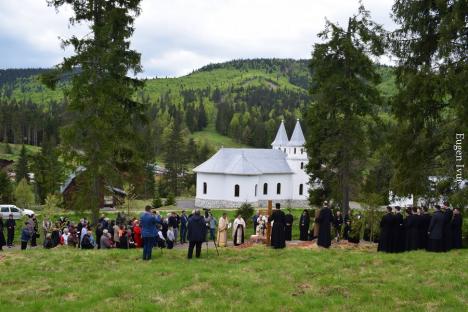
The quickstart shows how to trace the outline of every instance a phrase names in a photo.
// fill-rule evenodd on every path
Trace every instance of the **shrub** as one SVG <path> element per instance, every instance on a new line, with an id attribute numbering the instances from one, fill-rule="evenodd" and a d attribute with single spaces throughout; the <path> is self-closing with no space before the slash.
<path id="1" fill-rule="evenodd" d="M 244 220 L 248 220 L 252 217 L 254 213 L 254 209 L 252 205 L 248 203 L 243 203 L 236 211 L 236 216 L 241 215 Z"/>
<path id="2" fill-rule="evenodd" d="M 165 203 L 165 206 L 168 206 L 175 205 L 176 201 L 175 203 L 175 197 L 173 193 L 169 193 Z"/>

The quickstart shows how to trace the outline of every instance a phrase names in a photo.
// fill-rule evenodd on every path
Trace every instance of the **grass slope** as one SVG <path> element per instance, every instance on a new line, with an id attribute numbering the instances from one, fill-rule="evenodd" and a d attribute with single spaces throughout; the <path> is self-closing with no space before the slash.
<path id="1" fill-rule="evenodd" d="M 214 129 L 214 125 L 210 124 L 209 126 L 202 131 L 195 132 L 190 135 L 198 143 L 208 142 L 216 151 L 222 147 L 246 147 L 246 145 L 237 142 L 233 139 L 229 137 L 221 135 Z"/>
<path id="2" fill-rule="evenodd" d="M 6 143 L 0 143 L 0 159 L 14 160 L 15 162 L 19 157 L 20 151 L 23 145 L 19 144 L 9 144 L 12 152 L 11 154 L 7 153 L 6 147 Z M 32 155 L 37 153 L 40 151 L 40 147 L 35 146 L 31 145 L 25 145 L 28 155 Z"/>
<path id="3" fill-rule="evenodd" d="M 154 250 L 154 258 L 150 263 L 140 260 L 141 250 L 88 251 L 63 248 L 49 250 L 7 251 L 0 260 L 0 283 L 3 287 L 0 293 L 0 311 L 226 311 L 231 311 L 240 308 L 244 311 L 463 311 L 468 308 L 468 274 L 462 263 L 468 263 L 468 250 L 454 251 L 447 254 L 436 254 L 420 251 L 401 254 L 384 254 L 360 251 L 295 249 L 275 250 L 260 246 L 248 249 L 222 249 L 219 258 L 212 248 L 207 255 L 203 249 L 202 259 L 186 260 L 186 250 L 165 250 L 163 255 L 158 250 Z"/>

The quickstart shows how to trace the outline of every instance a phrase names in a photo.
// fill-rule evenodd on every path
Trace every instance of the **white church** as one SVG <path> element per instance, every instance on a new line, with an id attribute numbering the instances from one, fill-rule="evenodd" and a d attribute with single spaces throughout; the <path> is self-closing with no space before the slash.
<path id="1" fill-rule="evenodd" d="M 282 121 L 271 149 L 237 148 L 221 148 L 216 154 L 193 170 L 197 175 L 195 206 L 201 208 L 229 208 L 238 207 L 244 203 L 249 203 L 256 207 L 266 207 L 268 199 L 275 203 L 280 203 L 282 207 L 308 207 L 309 176 L 305 172 L 308 158 L 305 148 L 305 139 L 298 119 L 292 135 L 289 139 Z"/>

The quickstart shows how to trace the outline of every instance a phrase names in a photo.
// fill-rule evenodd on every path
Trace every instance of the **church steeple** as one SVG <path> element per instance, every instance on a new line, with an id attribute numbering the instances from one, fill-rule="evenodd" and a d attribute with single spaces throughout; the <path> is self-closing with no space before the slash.
<path id="1" fill-rule="evenodd" d="M 305 140 L 302 129 L 298 118 L 293 132 L 293 133 L 289 142 L 289 146 L 296 147 L 301 147 L 305 144 Z"/>
<path id="2" fill-rule="evenodd" d="M 284 121 L 282 120 L 279 128 L 274 141 L 271 144 L 273 148 L 275 148 L 284 147 L 288 145 L 289 141 L 285 128 L 284 123 Z"/>

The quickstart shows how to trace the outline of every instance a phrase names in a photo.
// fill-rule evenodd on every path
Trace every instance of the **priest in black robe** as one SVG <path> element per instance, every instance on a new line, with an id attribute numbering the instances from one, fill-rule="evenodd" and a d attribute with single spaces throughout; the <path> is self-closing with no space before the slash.
<path id="1" fill-rule="evenodd" d="M 413 250 L 417 250 L 419 246 L 419 217 L 417 214 L 417 207 L 408 208 L 407 212 L 408 212 L 405 222 L 405 250 L 409 251 Z"/>
<path id="2" fill-rule="evenodd" d="M 394 216 L 392 212 L 392 209 L 389 205 L 387 208 L 387 212 L 382 218 L 380 222 L 380 233 L 378 247 L 378 251 L 387 252 L 393 252 L 392 246 L 393 240 L 392 234 L 394 220 Z"/>
<path id="3" fill-rule="evenodd" d="M 320 211 L 318 218 L 315 219 L 315 221 L 319 226 L 319 230 L 317 242 L 317 245 L 322 247 L 329 248 L 331 244 L 331 225 L 333 222 L 333 217 L 331 209 L 328 206 L 327 202 L 325 202 L 323 207 Z"/>
<path id="4" fill-rule="evenodd" d="M 448 251 L 451 249 L 452 241 L 452 221 L 453 213 L 447 203 L 445 206 L 444 204 L 444 212 L 443 212 L 445 220 L 443 232 L 443 245 L 444 251 Z"/>
<path id="5" fill-rule="evenodd" d="M 308 235 L 310 223 L 310 218 L 309 214 L 307 210 L 304 210 L 300 218 L 299 222 L 300 240 L 303 241 L 307 241 L 308 239 Z"/>
<path id="6" fill-rule="evenodd" d="M 402 215 L 400 211 L 402 209 L 398 206 L 396 206 L 395 209 L 394 221 L 393 226 L 393 251 L 398 253 L 399 252 L 403 252 L 405 249 L 405 245 L 404 226 L 404 220 Z"/>
<path id="7" fill-rule="evenodd" d="M 292 214 L 291 214 L 289 210 L 288 212 L 285 216 L 285 240 L 290 241 L 292 240 L 292 228 L 294 219 Z"/>
<path id="8" fill-rule="evenodd" d="M 271 235 L 271 246 L 276 249 L 279 248 L 284 248 L 285 246 L 285 214 L 280 209 L 280 203 L 279 205 L 277 202 L 275 211 L 273 211 L 271 216 L 270 216 L 268 221 L 273 223 Z"/>
<path id="9" fill-rule="evenodd" d="M 428 235 L 428 229 L 430 224 L 431 218 L 431 216 L 428 211 L 428 207 L 424 206 L 422 209 L 422 214 L 420 215 L 419 230 L 420 235 L 419 240 L 420 244 L 419 248 L 422 249 L 427 249 Z"/>
<path id="10" fill-rule="evenodd" d="M 452 248 L 455 249 L 461 249 L 462 247 L 462 221 L 463 219 L 458 208 L 455 208 L 453 212 L 452 227 Z"/>
<path id="11" fill-rule="evenodd" d="M 438 205 L 435 206 L 436 210 L 432 216 L 430 224 L 428 230 L 428 238 L 429 236 L 428 245 L 428 251 L 440 252 L 444 251 L 443 237 L 443 233 L 445 221 L 445 217 L 443 212 L 441 211 L 441 207 Z"/>

